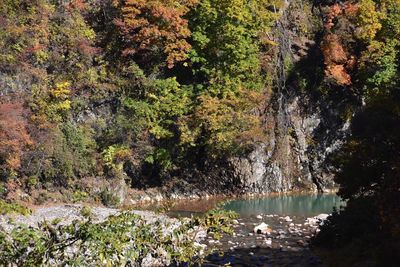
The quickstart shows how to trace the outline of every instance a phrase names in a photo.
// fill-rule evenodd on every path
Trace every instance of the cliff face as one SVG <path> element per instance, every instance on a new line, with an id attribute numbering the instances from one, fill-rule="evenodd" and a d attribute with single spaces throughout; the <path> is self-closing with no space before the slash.
<path id="1" fill-rule="evenodd" d="M 282 95 L 280 96 L 285 99 L 286 103 L 282 109 L 275 110 L 273 106 L 268 109 L 267 121 L 272 122 L 273 127 L 268 130 L 269 138 L 265 143 L 257 144 L 254 150 L 247 157 L 231 159 L 234 167 L 234 175 L 244 192 L 286 192 L 294 190 L 305 190 L 324 191 L 335 187 L 327 158 L 331 153 L 340 147 L 345 138 L 349 124 L 343 121 L 332 106 L 331 110 L 329 103 L 315 103 L 311 100 L 301 96 L 290 97 Z"/>
<path id="2" fill-rule="evenodd" d="M 276 24 L 276 31 L 273 38 L 278 45 L 270 58 L 275 74 L 272 95 L 265 107 L 260 113 L 263 119 L 267 136 L 266 141 L 255 145 L 255 149 L 246 157 L 231 159 L 234 176 L 243 192 L 285 192 L 295 190 L 305 190 L 324 191 L 335 187 L 327 158 L 332 152 L 339 148 L 345 139 L 349 124 L 343 116 L 344 105 L 339 104 L 320 92 L 321 87 L 327 86 L 319 75 L 323 68 L 323 57 L 320 52 L 319 43 L 319 36 L 322 30 L 320 15 L 305 1 L 299 0 L 293 0 L 282 12 L 281 20 Z"/>

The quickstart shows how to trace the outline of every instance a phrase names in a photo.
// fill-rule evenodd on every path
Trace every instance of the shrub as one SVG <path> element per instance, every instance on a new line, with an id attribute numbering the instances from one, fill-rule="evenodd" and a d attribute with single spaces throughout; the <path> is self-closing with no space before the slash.
<path id="1" fill-rule="evenodd" d="M 201 252 L 204 248 L 195 242 L 196 236 L 201 226 L 205 226 L 206 230 L 217 232 L 219 227 L 225 232 L 229 232 L 229 219 L 234 215 L 230 212 L 227 217 L 223 216 L 221 211 L 213 211 L 202 219 L 196 219 L 172 224 L 158 220 L 151 224 L 146 223 L 140 216 L 128 212 L 124 212 L 118 215 L 109 217 L 103 222 L 96 224 L 89 219 L 82 221 L 74 221 L 71 225 L 63 226 L 44 222 L 37 228 L 28 227 L 23 225 L 16 226 L 9 234 L 0 228 L 0 264 L 23 266 L 59 266 L 64 265 L 87 266 L 138 266 L 148 254 L 161 260 L 164 265 L 177 264 L 181 262 L 193 263 L 202 259 Z"/>
<path id="2" fill-rule="evenodd" d="M 11 213 L 15 213 L 25 215 L 27 215 L 31 213 L 31 210 L 19 204 L 15 203 L 9 203 L 5 201 L 0 199 L 0 214 L 3 215 Z"/>

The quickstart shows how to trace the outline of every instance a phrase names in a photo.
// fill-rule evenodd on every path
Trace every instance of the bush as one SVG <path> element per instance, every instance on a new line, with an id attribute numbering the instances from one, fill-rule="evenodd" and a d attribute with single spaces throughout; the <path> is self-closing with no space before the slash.
<path id="1" fill-rule="evenodd" d="M 115 195 L 110 191 L 106 189 L 100 192 L 100 199 L 103 205 L 110 207 L 114 207 L 119 205 L 120 204 L 120 200 L 118 196 Z"/>
<path id="2" fill-rule="evenodd" d="M 0 214 L 3 215 L 11 213 L 15 213 L 25 215 L 27 215 L 31 213 L 31 210 L 19 204 L 15 203 L 9 203 L 5 201 L 0 199 Z"/>
<path id="3" fill-rule="evenodd" d="M 227 211 L 218 207 L 208 212 L 202 217 L 198 217 L 194 218 L 195 224 L 199 225 L 207 229 L 207 233 L 212 233 L 214 238 L 218 240 L 224 234 L 232 234 L 233 232 L 231 225 L 233 224 L 233 220 L 237 218 L 238 214 L 232 211 Z"/>
<path id="4" fill-rule="evenodd" d="M 65 265 L 86 266 L 136 266 L 142 262 L 144 258 L 150 255 L 162 261 L 165 266 L 173 263 L 201 261 L 201 252 L 204 248 L 195 242 L 196 236 L 200 230 L 199 226 L 205 226 L 206 230 L 216 232 L 221 229 L 225 232 L 229 232 L 229 222 L 234 213 L 227 213 L 226 217 L 222 211 L 213 211 L 202 219 L 194 219 L 187 221 L 182 221 L 178 224 L 174 223 L 164 222 L 158 220 L 151 224 L 147 224 L 140 216 L 128 212 L 124 212 L 116 216 L 110 216 L 103 222 L 96 224 L 89 219 L 84 221 L 75 221 L 70 225 L 65 226 L 52 224 L 47 222 L 42 223 L 38 229 L 21 225 L 15 227 L 9 234 L 0 228 L 0 265 L 35 266 Z"/>

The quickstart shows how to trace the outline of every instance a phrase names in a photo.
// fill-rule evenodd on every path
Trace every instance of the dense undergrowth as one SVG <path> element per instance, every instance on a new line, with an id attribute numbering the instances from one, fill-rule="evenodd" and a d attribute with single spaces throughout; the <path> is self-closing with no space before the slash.
<path id="1" fill-rule="evenodd" d="M 75 221 L 69 225 L 60 225 L 60 219 L 53 222 L 44 221 L 36 228 L 23 225 L 15 225 L 10 232 L 0 229 L 0 264 L 4 265 L 13 264 L 21 266 L 137 266 L 153 264 L 170 265 L 182 263 L 191 264 L 201 261 L 212 249 L 199 244 L 198 233 L 202 231 L 213 234 L 214 238 L 218 239 L 223 234 L 228 234 L 232 232 L 231 226 L 236 214 L 231 212 L 215 209 L 201 217 L 184 220 L 178 222 L 159 219 L 150 224 L 139 216 L 128 212 L 123 212 L 117 215 L 108 217 L 104 222 L 94 223 L 91 218 L 90 210 L 82 210 L 81 212 L 87 219 L 80 221 Z"/>

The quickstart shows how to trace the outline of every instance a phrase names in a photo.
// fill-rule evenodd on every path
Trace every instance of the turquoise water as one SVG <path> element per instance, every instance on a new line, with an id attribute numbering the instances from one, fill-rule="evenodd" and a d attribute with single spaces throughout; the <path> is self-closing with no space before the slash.
<path id="1" fill-rule="evenodd" d="M 287 195 L 271 196 L 263 198 L 249 199 L 240 199 L 232 200 L 223 205 L 224 208 L 235 211 L 243 217 L 261 214 L 269 214 L 292 215 L 312 216 L 324 213 L 331 213 L 334 207 L 339 208 L 340 206 L 345 204 L 337 195 L 331 194 L 314 194 L 312 195 Z"/>

